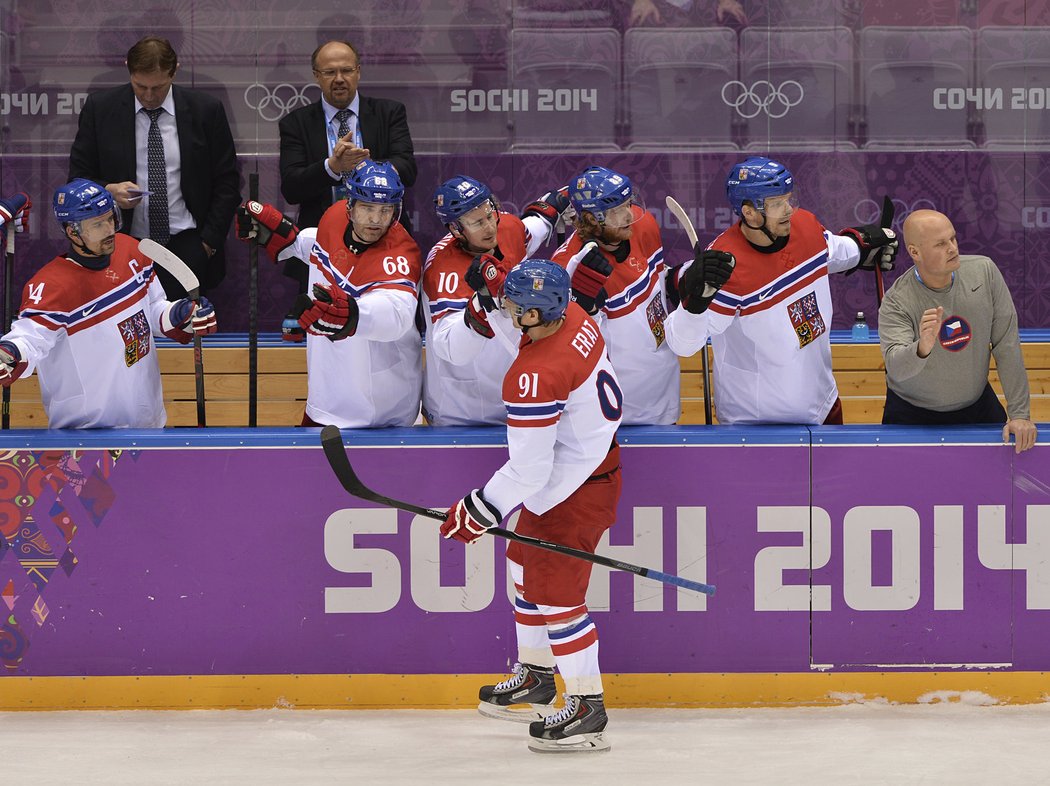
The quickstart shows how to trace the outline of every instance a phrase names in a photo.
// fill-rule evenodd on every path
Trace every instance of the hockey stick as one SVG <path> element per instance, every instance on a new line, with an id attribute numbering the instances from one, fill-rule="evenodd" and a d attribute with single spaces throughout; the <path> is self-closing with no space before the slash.
<path id="1" fill-rule="evenodd" d="M 139 250 L 172 275 L 187 292 L 187 297 L 199 304 L 199 282 L 196 276 L 186 263 L 169 250 L 150 238 L 144 238 L 138 243 Z M 202 344 L 201 336 L 193 331 L 194 366 L 198 427 L 206 427 L 204 376 Z"/>
<path id="2" fill-rule="evenodd" d="M 419 506 L 382 495 L 366 487 L 357 476 L 348 458 L 340 431 L 336 426 L 328 425 L 321 430 L 322 447 L 330 466 L 343 487 L 350 494 L 359 498 L 438 520 L 445 520 L 446 512 Z M 680 587 L 711 595 L 715 593 L 715 586 L 694 581 L 652 569 L 634 565 L 548 541 L 521 535 L 495 526 L 486 531 L 490 534 L 530 546 L 555 552 Z"/>
<path id="3" fill-rule="evenodd" d="M 13 319 L 11 311 L 12 307 L 11 294 L 13 283 L 14 250 L 15 246 L 15 222 L 10 222 L 7 228 L 7 235 L 4 259 L 3 282 L 4 287 L 3 304 L 3 317 L 2 322 L 4 336 L 10 331 Z M 2 391 L 2 401 L 0 401 L 0 427 L 4 430 L 10 429 L 11 390 L 9 386 L 3 386 Z"/>
<path id="4" fill-rule="evenodd" d="M 889 195 L 885 195 L 884 198 L 880 222 L 881 228 L 888 228 L 892 226 L 895 210 L 892 200 Z M 877 305 L 880 309 L 885 293 L 882 270 L 878 261 L 875 266 L 876 282 Z"/>
<path id="5" fill-rule="evenodd" d="M 688 215 L 674 197 L 667 195 L 665 201 L 667 206 L 685 230 L 690 243 L 690 247 L 695 249 L 697 242 L 697 234 Z M 702 351 L 702 365 L 705 421 L 706 425 L 712 425 L 713 421 L 712 401 L 710 390 L 710 368 L 706 341 Z M 715 288 L 708 284 L 705 288 L 704 295 L 706 297 L 715 292 Z"/>
<path id="6" fill-rule="evenodd" d="M 249 355 L 248 427 L 257 427 L 258 393 L 258 258 L 259 248 L 257 243 L 250 243 L 248 251 L 249 267 Z M 249 198 L 253 201 L 259 201 L 259 176 L 257 171 L 249 174 Z"/>

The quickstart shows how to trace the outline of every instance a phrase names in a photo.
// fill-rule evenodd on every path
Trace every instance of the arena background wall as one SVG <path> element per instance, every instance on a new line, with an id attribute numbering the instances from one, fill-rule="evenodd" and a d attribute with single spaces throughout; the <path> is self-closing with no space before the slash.
<path id="1" fill-rule="evenodd" d="M 0 440 L 0 664 L 0 709 L 115 707 L 461 707 L 475 704 L 478 683 L 513 664 L 515 652 L 502 541 L 487 537 L 470 549 L 440 539 L 435 522 L 349 498 L 328 468 L 315 429 L 225 430 L 148 432 L 7 432 Z M 717 585 L 710 597 L 596 567 L 588 600 L 599 628 L 608 699 L 613 706 L 716 706 L 818 704 L 860 699 L 923 701 L 977 696 L 982 701 L 1043 702 L 1050 655 L 1050 449 L 1043 445 L 1017 457 L 990 428 L 943 433 L 887 428 L 623 428 L 624 491 L 616 524 L 598 549 L 611 557 Z M 497 467 L 506 456 L 500 429 L 346 432 L 350 457 L 363 481 L 383 493 L 427 506 L 443 507 Z"/>
<path id="2" fill-rule="evenodd" d="M 716 19 L 713 1 L 676 16 L 667 9 L 657 27 L 631 25 L 631 0 L 366 0 L 343 12 L 320 0 L 234 3 L 229 9 L 196 0 L 162 2 L 11 0 L 0 5 L 0 193 L 27 189 L 38 206 L 31 233 L 19 239 L 14 279 L 19 293 L 28 276 L 62 247 L 60 232 L 47 211 L 53 189 L 64 181 L 79 108 L 89 91 L 127 81 L 123 53 L 145 32 L 170 37 L 181 58 L 179 83 L 212 92 L 224 100 L 236 138 L 242 174 L 259 173 L 262 198 L 294 213 L 280 198 L 277 165 L 277 119 L 319 95 L 307 62 L 317 42 L 338 36 L 354 40 L 363 52 L 361 91 L 404 101 L 420 160 L 419 181 L 407 198 L 424 252 L 442 233 L 429 204 L 434 185 L 459 171 L 487 180 L 511 211 L 597 162 L 631 176 L 662 226 L 669 262 L 679 263 L 688 252 L 684 233 L 662 206 L 668 193 L 688 207 L 703 240 L 709 240 L 731 222 L 722 187 L 729 166 L 749 153 L 774 154 L 795 171 L 803 203 L 832 228 L 874 221 L 885 193 L 897 204 L 897 224 L 915 207 L 936 207 L 954 219 L 965 251 L 991 255 L 1007 276 L 1024 328 L 1050 327 L 1047 257 L 1050 196 L 1050 5 L 1044 0 L 871 0 L 742 1 L 747 22 Z M 242 333 L 247 327 L 247 251 L 230 238 L 227 279 L 214 295 L 223 329 Z M 846 327 L 859 309 L 876 323 L 874 283 L 860 275 L 834 280 L 835 328 Z M 261 330 L 274 332 L 294 292 L 277 267 L 263 263 L 259 306 Z"/>

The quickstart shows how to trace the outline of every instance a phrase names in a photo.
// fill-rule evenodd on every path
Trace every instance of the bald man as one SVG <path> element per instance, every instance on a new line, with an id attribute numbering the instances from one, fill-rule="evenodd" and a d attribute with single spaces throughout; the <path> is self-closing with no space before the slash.
<path id="1" fill-rule="evenodd" d="M 960 255 L 955 229 L 946 215 L 930 209 L 911 212 L 903 225 L 905 246 L 915 265 L 903 273 L 886 294 L 879 312 L 879 336 L 887 374 L 887 396 L 882 423 L 887 424 L 936 425 L 961 424 L 1004 424 L 1003 441 L 1008 444 L 1012 433 L 1018 454 L 1035 445 L 1037 430 L 1030 418 L 1029 386 L 1020 346 L 1016 313 L 1009 291 L 995 263 L 986 256 Z M 1005 411 L 988 381 L 990 358 L 994 356 L 1008 406 Z"/>

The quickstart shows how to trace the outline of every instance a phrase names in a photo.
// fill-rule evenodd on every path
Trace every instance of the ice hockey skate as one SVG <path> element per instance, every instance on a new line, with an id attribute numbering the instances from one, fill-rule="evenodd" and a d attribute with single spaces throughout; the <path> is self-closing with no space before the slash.
<path id="1" fill-rule="evenodd" d="M 582 696 L 565 694 L 566 703 L 563 709 L 541 721 L 531 722 L 529 746 L 531 751 L 543 753 L 596 752 L 608 751 L 612 745 L 605 739 L 604 733 L 608 720 L 602 696 Z"/>
<path id="2" fill-rule="evenodd" d="M 526 723 L 544 719 L 550 713 L 555 712 L 553 704 L 557 694 L 553 668 L 540 667 L 527 664 L 515 664 L 513 675 L 499 684 L 480 687 L 478 712 L 487 717 Z"/>

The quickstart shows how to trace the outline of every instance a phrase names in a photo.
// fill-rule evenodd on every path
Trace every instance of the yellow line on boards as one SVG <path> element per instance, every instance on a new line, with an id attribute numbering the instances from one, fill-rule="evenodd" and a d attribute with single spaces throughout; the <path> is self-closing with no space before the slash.
<path id="1" fill-rule="evenodd" d="M 51 677 L 0 676 L 0 710 L 252 709 L 269 708 L 335 709 L 446 709 L 476 707 L 478 686 L 503 679 L 506 675 L 214 675 Z M 1050 675 L 1044 672 L 945 671 L 937 672 L 764 673 L 756 674 L 613 674 L 604 676 L 606 700 L 609 707 L 750 707 L 831 706 L 858 701 L 885 701 L 899 703 L 962 701 L 973 703 L 1036 703 L 1050 700 Z"/>

